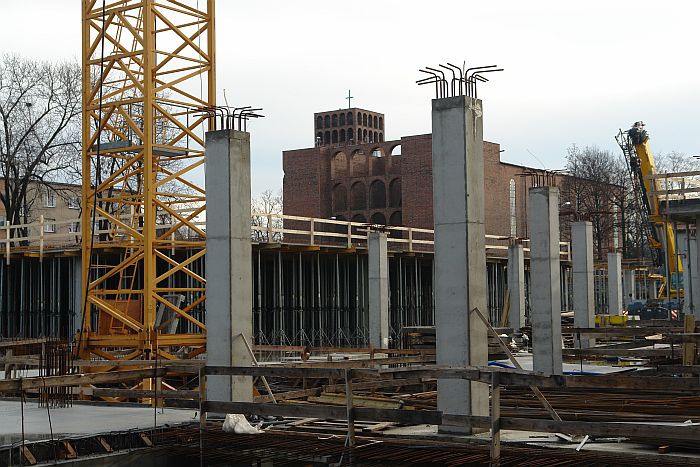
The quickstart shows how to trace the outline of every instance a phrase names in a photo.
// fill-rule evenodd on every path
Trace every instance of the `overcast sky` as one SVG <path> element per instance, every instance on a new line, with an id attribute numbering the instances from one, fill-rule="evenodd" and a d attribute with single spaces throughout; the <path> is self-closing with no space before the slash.
<path id="1" fill-rule="evenodd" d="M 503 160 L 535 167 L 563 168 L 565 150 L 570 144 L 597 145 L 617 152 L 614 135 L 638 119 L 647 122 L 655 152 L 678 151 L 700 155 L 697 126 L 700 103 L 700 63 L 698 59 L 700 3 L 673 1 L 510 1 L 476 2 L 461 1 L 355 0 L 351 2 L 288 0 L 218 0 L 216 20 L 219 94 L 224 87 L 230 104 L 262 106 L 267 118 L 252 122 L 253 192 L 282 187 L 282 150 L 313 146 L 313 112 L 347 107 L 347 90 L 352 89 L 353 105 L 385 114 L 386 139 L 429 132 L 431 88 L 415 86 L 419 67 L 447 61 L 472 65 L 497 64 L 506 69 L 480 88 L 485 110 L 484 138 L 501 144 Z M 45 59 L 80 60 L 80 0 L 0 0 L 0 51 Z"/>

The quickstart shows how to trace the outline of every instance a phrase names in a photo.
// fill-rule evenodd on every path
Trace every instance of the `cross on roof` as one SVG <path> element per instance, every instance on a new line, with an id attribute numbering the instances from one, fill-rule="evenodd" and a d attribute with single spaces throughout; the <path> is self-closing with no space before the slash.
<path id="1" fill-rule="evenodd" d="M 345 99 L 349 100 L 348 101 L 348 108 L 351 108 L 351 99 L 355 98 L 352 95 L 351 97 L 351 92 L 352 91 L 348 90 L 348 95 Z"/>

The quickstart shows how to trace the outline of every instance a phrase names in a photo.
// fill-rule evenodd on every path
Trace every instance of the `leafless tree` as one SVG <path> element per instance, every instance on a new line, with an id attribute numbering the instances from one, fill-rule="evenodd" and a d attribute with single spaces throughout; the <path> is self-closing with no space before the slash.
<path id="1" fill-rule="evenodd" d="M 263 214 L 282 214 L 283 204 L 283 199 L 281 190 L 276 193 L 269 189 L 264 191 L 257 197 L 253 198 L 251 204 L 252 212 L 251 225 L 256 229 L 251 232 L 253 241 L 264 242 L 278 242 L 282 240 L 282 234 L 274 231 L 270 237 L 267 230 L 268 225 L 276 229 L 281 229 L 283 224 L 282 219 L 278 217 L 268 217 Z"/>
<path id="2" fill-rule="evenodd" d="M 64 181 L 69 168 L 74 167 L 80 159 L 81 69 L 76 63 L 49 63 L 24 58 L 14 55 L 2 55 L 0 59 L 0 175 L 4 180 L 4 185 L 0 191 L 0 200 L 4 206 L 8 221 L 14 224 L 28 223 L 32 206 L 43 190 L 36 190 L 37 185 L 46 190 L 58 190 L 51 182 Z"/>
<path id="3" fill-rule="evenodd" d="M 616 245 L 618 239 L 622 240 L 620 247 L 626 255 L 633 239 L 631 235 L 635 230 L 630 221 L 634 216 L 633 199 L 630 195 L 630 184 L 628 171 L 623 160 L 618 156 L 594 146 L 579 147 L 573 144 L 567 151 L 567 163 L 566 168 L 569 176 L 564 179 L 562 186 L 562 200 L 570 202 L 577 217 L 591 221 L 593 228 L 595 259 L 604 261 L 606 253 Z"/>

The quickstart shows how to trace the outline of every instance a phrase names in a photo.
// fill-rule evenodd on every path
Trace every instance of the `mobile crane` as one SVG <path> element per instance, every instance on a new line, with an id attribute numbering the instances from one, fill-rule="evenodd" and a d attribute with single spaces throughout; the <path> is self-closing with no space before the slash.
<path id="1" fill-rule="evenodd" d="M 635 196 L 642 216 L 642 224 L 651 249 L 655 266 L 661 271 L 667 271 L 667 274 L 658 274 L 653 277 L 663 283 L 658 290 L 657 298 L 683 299 L 683 291 L 674 287 L 683 271 L 679 256 L 676 253 L 676 240 L 674 231 L 671 223 L 665 220 L 660 211 L 660 201 L 657 193 L 663 190 L 659 180 L 651 177 L 657 173 L 652 151 L 649 142 L 649 136 L 642 121 L 634 123 L 631 129 L 619 132 L 616 139 L 627 161 Z M 667 283 L 667 277 L 671 279 L 671 284 Z"/>

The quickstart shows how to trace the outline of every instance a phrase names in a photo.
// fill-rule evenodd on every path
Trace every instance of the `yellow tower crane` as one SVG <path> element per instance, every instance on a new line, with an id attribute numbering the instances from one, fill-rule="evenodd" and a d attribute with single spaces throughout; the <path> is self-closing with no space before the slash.
<path id="1" fill-rule="evenodd" d="M 83 95 L 82 144 L 82 263 L 83 297 L 82 326 L 77 336 L 80 359 L 120 360 L 185 359 L 204 353 L 206 336 L 202 315 L 205 293 L 204 275 L 198 268 L 205 253 L 205 230 L 201 222 L 205 209 L 205 192 L 203 186 L 204 143 L 202 136 L 208 119 L 196 109 L 215 105 L 214 0 L 82 0 L 82 91 Z M 99 366 L 86 371 L 101 371 L 112 367 Z"/>

